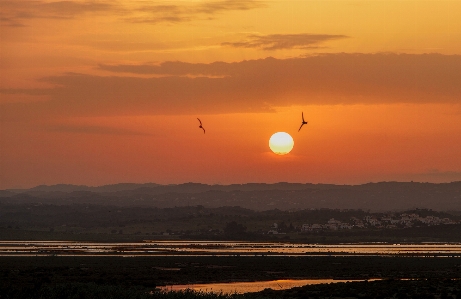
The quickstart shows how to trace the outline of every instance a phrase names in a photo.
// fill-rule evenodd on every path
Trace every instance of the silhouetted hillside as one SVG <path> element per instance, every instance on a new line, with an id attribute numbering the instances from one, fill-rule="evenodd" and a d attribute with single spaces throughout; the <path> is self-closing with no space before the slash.
<path id="1" fill-rule="evenodd" d="M 238 206 L 254 210 L 268 210 L 272 209 L 289 210 L 296 210 L 313 208 L 346 209 L 361 209 L 375 211 L 385 211 L 418 208 L 425 208 L 442 211 L 447 210 L 461 210 L 461 182 L 457 182 L 438 184 L 429 183 L 399 182 L 383 182 L 358 185 L 302 184 L 294 183 L 258 184 L 254 183 L 226 185 L 211 185 L 192 183 L 173 185 L 141 184 L 119 184 L 94 187 L 67 185 L 39 186 L 25 190 L 0 190 L 0 202 L 11 203 L 34 203 L 61 204 L 86 203 L 123 206 L 145 206 L 162 208 L 201 205 L 212 208 L 226 206 Z"/>
<path id="2" fill-rule="evenodd" d="M 156 187 L 161 185 L 153 183 L 140 184 L 130 183 L 118 183 L 120 184 L 115 184 L 99 186 L 94 187 L 90 186 L 80 185 L 65 184 L 47 185 L 41 185 L 28 189 L 21 189 L 11 190 L 17 193 L 42 192 L 66 192 L 66 193 L 78 191 L 104 192 L 110 192 L 125 191 L 134 190 L 142 188 L 149 188 Z"/>
<path id="3" fill-rule="evenodd" d="M 460 242 L 461 217 L 449 213 L 430 210 L 410 210 L 393 213 L 373 213 L 361 210 L 317 209 L 310 209 L 295 211 L 268 210 L 264 211 L 255 211 L 238 207 L 207 208 L 200 206 L 165 208 L 84 204 L 59 205 L 31 203 L 19 204 L 0 203 L 0 240 L 97 240 L 101 241 L 118 240 L 142 240 L 146 238 L 170 238 L 220 240 L 237 239 L 252 240 L 287 239 L 317 243 L 384 242 L 398 243 L 403 242 Z"/>

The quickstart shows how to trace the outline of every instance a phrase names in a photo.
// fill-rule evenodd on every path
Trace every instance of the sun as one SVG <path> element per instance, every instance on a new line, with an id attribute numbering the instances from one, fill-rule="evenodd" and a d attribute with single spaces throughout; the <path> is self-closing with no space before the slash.
<path id="1" fill-rule="evenodd" d="M 294 145 L 294 143 L 293 139 L 288 133 L 284 132 L 276 132 L 278 133 L 273 134 L 269 140 L 269 146 L 270 148 L 275 154 L 280 155 L 284 155 L 289 153 L 292 149 Z"/>

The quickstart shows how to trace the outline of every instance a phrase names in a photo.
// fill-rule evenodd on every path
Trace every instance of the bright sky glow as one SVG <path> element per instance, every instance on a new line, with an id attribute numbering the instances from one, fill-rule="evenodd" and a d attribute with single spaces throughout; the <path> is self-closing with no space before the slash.
<path id="1" fill-rule="evenodd" d="M 204 183 L 297 182 L 356 184 L 374 181 L 409 181 L 448 182 L 461 179 L 461 0 L 402 1 L 320 0 L 245 0 L 237 1 L 203 0 L 186 1 L 24 0 L 1 0 L 0 6 L 0 189 L 62 183 L 96 185 L 126 182 L 182 183 L 191 181 Z M 268 137 L 281 130 L 296 138 L 296 146 L 283 160 L 274 155 L 267 146 Z M 301 111 L 309 123 L 298 133 Z M 197 116 L 202 120 L 207 134 L 197 128 Z"/>

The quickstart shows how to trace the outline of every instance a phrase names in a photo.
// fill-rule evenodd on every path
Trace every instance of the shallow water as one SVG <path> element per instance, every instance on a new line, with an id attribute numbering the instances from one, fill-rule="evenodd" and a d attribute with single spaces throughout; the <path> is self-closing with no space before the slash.
<path id="1" fill-rule="evenodd" d="M 361 281 L 359 280 L 344 280 L 322 279 L 309 279 L 307 280 L 279 280 L 267 281 L 245 282 L 218 283 L 204 284 L 176 285 L 161 287 L 159 289 L 167 291 L 178 291 L 188 289 L 197 291 L 221 293 L 237 293 L 258 292 L 268 288 L 275 290 L 280 290 L 289 289 L 306 285 L 322 284 L 329 283 L 335 283 L 351 281 Z"/>
<path id="2" fill-rule="evenodd" d="M 245 256 L 258 256 L 269 255 L 280 256 L 309 255 L 346 256 L 350 255 L 359 256 L 363 255 L 380 256 L 388 255 L 419 256 L 461 256 L 461 244 L 457 243 L 406 244 L 338 244 L 334 245 L 314 244 L 306 244 L 255 242 L 220 242 L 198 241 L 161 241 L 147 240 L 143 242 L 117 243 L 81 242 L 65 241 L 0 241 L 0 255 L 96 255 L 119 256 L 154 256 L 175 255 L 194 256 L 198 255 L 211 256 L 217 255 L 230 256 L 236 255 Z"/>

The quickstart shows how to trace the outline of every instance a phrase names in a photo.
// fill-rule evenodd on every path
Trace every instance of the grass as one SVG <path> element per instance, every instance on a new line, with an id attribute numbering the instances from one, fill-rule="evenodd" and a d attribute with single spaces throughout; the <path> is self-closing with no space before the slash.
<path id="1" fill-rule="evenodd" d="M 32 284 L 27 286 L 4 285 L 0 286 L 0 298 L 42 299 L 100 299 L 104 298 L 113 299 L 202 299 L 241 299 L 250 298 L 247 295 L 234 293 L 235 294 L 213 293 L 190 290 L 174 291 L 162 291 L 154 290 L 142 287 L 129 287 L 117 285 L 102 285 L 94 283 L 81 283 L 77 282 L 75 283 L 47 284 L 43 285 Z"/>

